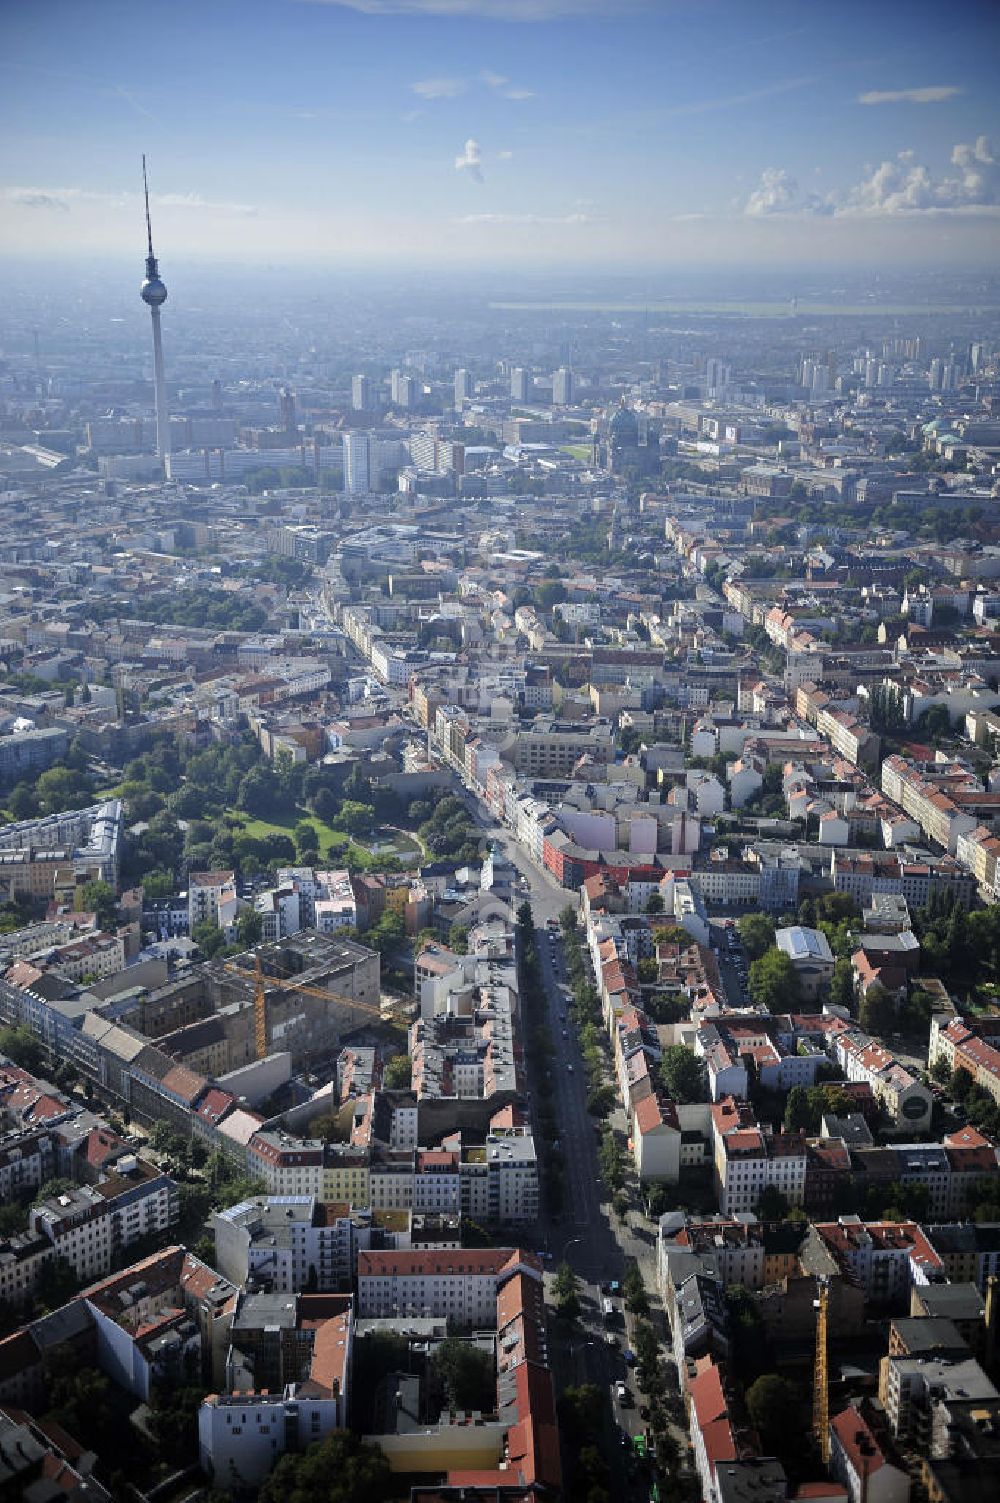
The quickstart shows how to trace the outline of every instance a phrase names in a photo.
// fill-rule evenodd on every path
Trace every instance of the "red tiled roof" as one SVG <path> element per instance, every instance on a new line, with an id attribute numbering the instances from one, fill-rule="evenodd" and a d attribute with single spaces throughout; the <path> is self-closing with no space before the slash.
<path id="1" fill-rule="evenodd" d="M 332 1393 L 335 1389 L 343 1393 L 349 1346 L 350 1324 L 350 1313 L 346 1312 L 322 1322 L 316 1329 L 309 1373 L 310 1379 Z"/>
<path id="2" fill-rule="evenodd" d="M 358 1277 L 393 1277 L 499 1274 L 519 1263 L 541 1272 L 542 1266 L 537 1256 L 519 1249 L 440 1249 L 383 1251 L 379 1250 L 360 1250 L 358 1256 Z"/>
<path id="3" fill-rule="evenodd" d="M 831 1419 L 831 1427 L 843 1448 L 851 1466 L 858 1476 L 866 1475 L 870 1477 L 886 1463 L 886 1459 L 869 1427 L 858 1410 L 851 1405 Z M 861 1446 L 865 1448 L 862 1454 Z"/>

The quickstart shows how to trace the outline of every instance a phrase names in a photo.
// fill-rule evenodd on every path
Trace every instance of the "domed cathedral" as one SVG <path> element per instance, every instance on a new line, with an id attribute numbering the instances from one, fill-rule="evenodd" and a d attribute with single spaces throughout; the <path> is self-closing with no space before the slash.
<path id="1" fill-rule="evenodd" d="M 612 474 L 625 475 L 632 473 L 640 477 L 658 475 L 660 466 L 659 434 L 651 426 L 646 429 L 645 442 L 641 441 L 639 417 L 628 404 L 623 393 L 619 405 L 608 422 L 605 435 L 595 435 L 595 461 Z"/>

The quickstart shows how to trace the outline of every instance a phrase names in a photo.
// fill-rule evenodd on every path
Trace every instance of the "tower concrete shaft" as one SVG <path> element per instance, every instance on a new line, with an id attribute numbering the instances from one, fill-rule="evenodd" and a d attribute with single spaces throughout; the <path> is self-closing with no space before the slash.
<path id="1" fill-rule="evenodd" d="M 171 452 L 169 419 L 162 345 L 160 311 L 159 306 L 151 306 L 152 335 L 153 339 L 157 453 L 163 465 L 165 479 L 171 479 Z"/>

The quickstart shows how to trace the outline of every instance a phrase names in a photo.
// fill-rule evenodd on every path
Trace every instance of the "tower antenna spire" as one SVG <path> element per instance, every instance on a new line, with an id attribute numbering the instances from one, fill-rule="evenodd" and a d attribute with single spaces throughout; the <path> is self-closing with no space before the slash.
<path id="1" fill-rule="evenodd" d="M 145 213 L 147 229 L 148 251 L 150 258 L 153 258 L 153 251 L 151 231 L 151 224 L 149 206 L 149 200 L 146 165 L 146 157 L 143 152 L 142 159 L 142 165 L 144 189 Z"/>
<path id="2" fill-rule="evenodd" d="M 142 162 L 148 253 L 146 260 L 146 277 L 140 289 L 140 298 L 150 307 L 153 340 L 157 451 L 163 466 L 165 478 L 171 479 L 170 432 L 160 322 L 160 310 L 167 297 L 167 290 L 160 277 L 157 260 L 153 251 L 145 154 L 142 154 Z"/>

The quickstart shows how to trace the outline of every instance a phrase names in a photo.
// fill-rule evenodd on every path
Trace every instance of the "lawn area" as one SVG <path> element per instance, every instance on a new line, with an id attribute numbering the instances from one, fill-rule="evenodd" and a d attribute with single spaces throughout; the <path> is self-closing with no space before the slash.
<path id="1" fill-rule="evenodd" d="M 296 815 L 267 820 L 251 817 L 245 814 L 235 814 L 245 832 L 253 838 L 263 838 L 270 834 L 284 834 L 294 839 L 294 830 L 298 823 L 307 822 L 317 831 L 321 859 L 333 857 L 343 860 L 352 844 L 360 856 L 395 855 L 402 863 L 416 865 L 424 856 L 419 842 L 414 836 L 386 827 L 377 827 L 371 838 L 367 840 L 358 839 L 354 841 L 346 834 L 332 829 L 313 814 L 303 811 Z"/>
<path id="2" fill-rule="evenodd" d="M 299 822 L 307 822 L 316 830 L 321 855 L 325 856 L 332 852 L 343 853 L 351 841 L 345 833 L 332 830 L 314 815 L 303 812 L 292 816 L 280 817 L 271 821 L 242 814 L 234 814 L 248 835 L 258 839 L 274 834 L 284 834 L 294 839 L 294 829 Z"/>
<path id="3" fill-rule="evenodd" d="M 592 458 L 592 445 L 582 443 L 580 444 L 564 444 L 559 446 L 560 450 L 568 454 L 583 463 L 587 463 Z"/>

